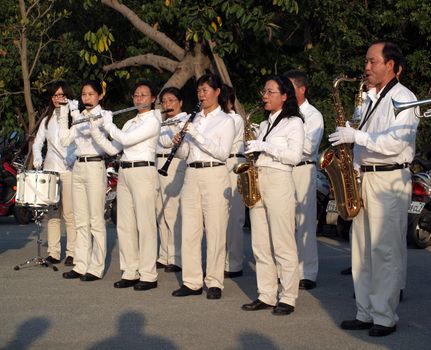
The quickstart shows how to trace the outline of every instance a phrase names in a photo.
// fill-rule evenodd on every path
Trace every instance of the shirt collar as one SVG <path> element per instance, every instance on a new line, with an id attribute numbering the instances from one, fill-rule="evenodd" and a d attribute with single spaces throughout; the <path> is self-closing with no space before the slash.
<path id="1" fill-rule="evenodd" d="M 221 111 L 221 107 L 219 105 L 218 107 L 214 109 L 214 110 L 210 112 L 206 115 L 205 115 L 202 110 L 201 114 L 204 117 L 210 117 L 214 115 L 215 115 Z"/>
<path id="2" fill-rule="evenodd" d="M 280 110 L 274 113 L 275 114 L 270 114 L 268 119 L 269 123 L 271 123 L 272 124 L 276 119 L 278 117 L 282 110 Z"/>

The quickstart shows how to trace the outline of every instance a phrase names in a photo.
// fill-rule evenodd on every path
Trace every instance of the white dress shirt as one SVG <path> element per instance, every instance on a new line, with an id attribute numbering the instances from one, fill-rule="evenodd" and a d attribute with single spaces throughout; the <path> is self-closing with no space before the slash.
<path id="1" fill-rule="evenodd" d="M 173 146 L 172 139 L 177 133 L 181 131 L 181 128 L 187 120 L 189 116 L 186 112 L 182 112 L 166 120 L 173 121 L 178 121 L 179 123 L 175 125 L 165 126 L 161 126 L 160 136 L 157 144 L 156 151 L 157 154 L 169 154 Z"/>
<path id="2" fill-rule="evenodd" d="M 47 150 L 43 166 L 44 171 L 65 172 L 70 170 L 76 158 L 75 153 L 76 145 L 70 145 L 66 147 L 62 146 L 59 135 L 59 130 L 60 128 L 58 120 L 60 112 L 56 109 L 50 119 L 46 126 L 47 117 L 44 118 L 41 123 L 35 138 L 33 145 L 34 158 L 42 158 L 42 150 L 46 139 L 47 143 Z"/>
<path id="3" fill-rule="evenodd" d="M 201 112 L 194 119 L 193 124 L 197 131 L 197 135 L 193 138 L 190 134 L 186 134 L 184 141 L 178 152 L 180 157 L 184 159 L 187 158 L 187 164 L 195 162 L 225 162 L 229 156 L 232 146 L 235 134 L 235 125 L 233 119 L 227 114 L 222 111 L 220 105 L 217 108 L 206 115 Z"/>
<path id="4" fill-rule="evenodd" d="M 300 111 L 304 119 L 304 129 L 305 133 L 304 146 L 303 153 L 301 161 L 317 161 L 319 148 L 323 136 L 324 130 L 324 126 L 323 117 L 321 113 L 313 106 L 306 100 L 300 105 Z"/>
<path id="5" fill-rule="evenodd" d="M 69 129 L 67 129 L 67 116 L 69 110 L 67 106 L 61 106 L 60 111 L 61 116 L 59 136 L 61 144 L 66 147 L 73 143 L 76 143 L 76 154 L 78 157 L 83 156 L 95 156 L 104 155 L 104 150 L 92 139 L 90 132 L 90 122 L 84 122 L 80 124 L 74 125 Z M 90 114 L 95 116 L 102 115 L 102 118 L 98 119 L 97 123 L 101 125 L 105 122 L 108 111 L 103 110 L 99 104 L 90 111 L 84 110 L 80 115 L 78 111 L 73 111 L 72 115 L 75 121 L 79 120 L 83 118 L 87 118 Z"/>
<path id="6" fill-rule="evenodd" d="M 244 152 L 244 119 L 238 114 L 234 111 L 231 111 L 228 115 L 233 119 L 235 126 L 235 134 L 231 152 L 233 154 L 243 154 Z"/>
<path id="7" fill-rule="evenodd" d="M 289 118 L 283 118 L 271 131 L 266 138 L 266 142 L 269 144 L 267 152 L 261 152 L 256 162 L 256 167 L 268 167 L 288 171 L 292 171 L 292 167 L 300 162 L 302 157 L 305 136 L 303 122 L 299 117 L 294 116 Z M 281 110 L 269 116 L 268 120 L 263 121 L 260 125 L 259 131 L 258 140 L 262 140 L 268 129 L 273 123 L 281 112 Z"/>
<path id="8" fill-rule="evenodd" d="M 354 155 L 355 163 L 360 165 L 391 164 L 395 164 L 410 163 L 413 159 L 415 152 L 415 145 L 416 131 L 419 120 L 415 115 L 414 108 L 406 109 L 395 116 L 392 99 L 401 102 L 415 101 L 416 97 L 411 91 L 401 84 L 397 83 L 380 102 L 365 124 L 361 129 L 361 143 L 366 146 L 354 145 Z M 362 111 L 362 118 L 363 120 L 371 100 L 374 106 L 383 90 L 383 87 L 377 95 L 375 89 L 371 89 L 368 94 L 368 98 L 364 104 Z"/>

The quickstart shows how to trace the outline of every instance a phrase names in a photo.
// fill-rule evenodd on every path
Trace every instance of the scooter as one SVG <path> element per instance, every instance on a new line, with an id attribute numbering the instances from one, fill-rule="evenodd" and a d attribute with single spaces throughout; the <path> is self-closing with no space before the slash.
<path id="1" fill-rule="evenodd" d="M 107 175 L 107 186 L 105 204 L 105 220 L 111 219 L 115 226 L 116 225 L 117 219 L 117 212 L 116 189 L 118 181 L 118 162 L 114 161 L 108 162 L 106 171 Z"/>
<path id="2" fill-rule="evenodd" d="M 16 180 L 17 170 L 14 164 L 19 164 L 14 161 L 15 150 L 20 140 L 18 133 L 14 131 L 2 142 L 0 158 L 0 216 L 8 216 L 13 214 L 18 224 L 27 224 L 31 222 L 33 218 L 32 212 L 28 208 L 17 206 L 15 204 L 15 199 L 17 184 Z"/>

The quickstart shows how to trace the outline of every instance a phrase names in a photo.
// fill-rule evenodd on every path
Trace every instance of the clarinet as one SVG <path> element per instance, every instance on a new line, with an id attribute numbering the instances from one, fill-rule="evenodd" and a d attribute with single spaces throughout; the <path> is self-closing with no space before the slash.
<path id="1" fill-rule="evenodd" d="M 187 121 L 183 127 L 179 134 L 180 136 L 180 141 L 172 147 L 171 151 L 163 167 L 158 170 L 159 174 L 163 176 L 167 176 L 169 172 L 167 172 L 171 162 L 182 143 L 187 132 L 185 130 L 188 124 L 193 122 L 194 119 L 197 114 L 201 109 L 202 102 L 200 101 L 199 101 L 191 113 L 191 114 Z"/>

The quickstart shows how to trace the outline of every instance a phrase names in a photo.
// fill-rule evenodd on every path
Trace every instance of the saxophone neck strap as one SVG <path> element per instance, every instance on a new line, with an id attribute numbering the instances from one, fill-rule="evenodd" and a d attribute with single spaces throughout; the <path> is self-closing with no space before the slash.
<path id="1" fill-rule="evenodd" d="M 283 118 L 279 116 L 281 115 L 278 115 L 275 121 L 271 124 L 268 118 L 268 127 L 266 132 L 262 140 L 262 141 L 266 141 L 266 139 L 269 134 L 277 125 L 281 120 Z"/>
<path id="2" fill-rule="evenodd" d="M 395 76 L 385 87 L 381 93 L 374 107 L 372 102 L 371 100 L 368 106 L 365 116 L 358 129 L 361 130 L 375 110 L 380 103 L 381 101 L 392 88 L 398 83 L 398 80 Z"/>

